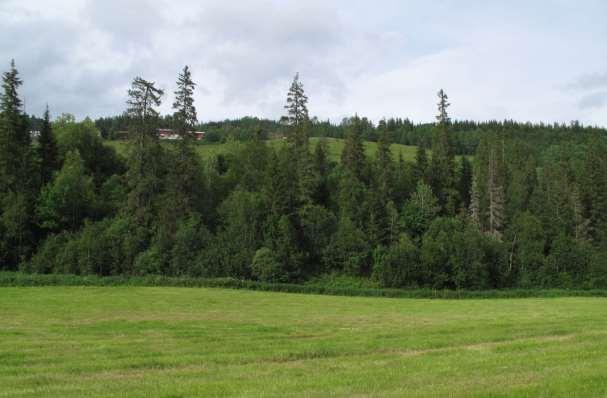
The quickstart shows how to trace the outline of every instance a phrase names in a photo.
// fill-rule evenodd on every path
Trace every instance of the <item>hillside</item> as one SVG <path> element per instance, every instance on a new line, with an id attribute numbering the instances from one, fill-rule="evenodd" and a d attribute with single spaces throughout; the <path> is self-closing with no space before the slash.
<path id="1" fill-rule="evenodd" d="M 328 151 L 330 160 L 335 161 L 339 161 L 344 145 L 344 140 L 336 138 L 322 138 L 312 137 L 310 140 L 310 147 L 313 149 L 317 142 L 324 139 L 328 144 Z M 242 143 L 234 142 L 230 144 L 197 144 L 195 147 L 198 153 L 204 158 L 229 151 L 231 145 L 242 145 Z M 401 152 L 405 160 L 413 161 L 415 158 L 415 153 L 417 147 L 399 144 L 391 144 L 391 150 L 396 160 Z M 122 141 L 104 141 L 109 145 L 115 148 L 119 154 L 125 154 L 128 146 L 128 142 Z M 366 141 L 364 144 L 365 152 L 368 157 L 374 157 L 377 151 L 377 142 Z M 282 145 L 284 141 L 281 139 L 273 139 L 268 141 L 269 145 L 276 147 Z M 168 141 L 165 145 L 171 145 Z"/>

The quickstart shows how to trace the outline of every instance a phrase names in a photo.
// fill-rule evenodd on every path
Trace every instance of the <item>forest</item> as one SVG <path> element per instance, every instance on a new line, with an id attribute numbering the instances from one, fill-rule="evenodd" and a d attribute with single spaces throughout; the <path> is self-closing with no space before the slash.
<path id="1" fill-rule="evenodd" d="M 0 270 L 46 274 L 109 275 L 155 275 L 212 278 L 225 277 L 274 283 L 301 283 L 327 274 L 370 280 L 382 287 L 452 289 L 551 288 L 607 288 L 607 130 L 573 122 L 567 125 L 487 121 L 452 121 L 449 115 L 449 98 L 443 90 L 438 91 L 436 123 L 415 124 L 408 119 L 392 118 L 375 123 L 356 115 L 335 124 L 310 116 L 303 84 L 296 75 L 285 97 L 285 116 L 277 121 L 254 118 L 200 123 L 193 96 L 196 85 L 187 65 L 178 76 L 172 96 L 137 76 L 125 96 L 125 112 L 118 116 L 79 121 L 66 113 L 52 120 L 48 107 L 42 119 L 24 113 L 19 91 L 22 81 L 13 61 L 2 77 L 0 120 Z M 206 142 L 242 142 L 224 154 L 202 159 L 195 151 L 192 131 L 207 131 Z M 309 137 L 339 137 L 345 142 L 339 163 L 329 159 L 325 140 L 311 146 Z M 123 157 L 106 143 L 120 131 L 128 131 L 128 155 Z M 418 146 L 414 162 L 391 150 L 391 142 Z M 159 142 L 157 128 L 172 127 L 182 138 L 170 144 Z M 365 141 L 377 141 L 376 156 L 365 156 Z M 173 101 L 171 115 L 159 115 L 161 101 Z M 269 146 L 267 140 L 284 138 L 280 146 Z M 40 131 L 33 139 L 30 130 Z"/>

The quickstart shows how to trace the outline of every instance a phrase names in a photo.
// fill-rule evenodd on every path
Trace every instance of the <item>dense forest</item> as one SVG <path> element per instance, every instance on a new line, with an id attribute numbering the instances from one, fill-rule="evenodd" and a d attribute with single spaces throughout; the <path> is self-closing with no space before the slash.
<path id="1" fill-rule="evenodd" d="M 166 95 L 152 82 L 136 77 L 128 91 L 124 115 L 80 122 L 65 114 L 52 121 L 48 108 L 42 119 L 24 114 L 19 92 L 22 82 L 13 62 L 2 78 L 0 121 L 0 269 L 39 273 L 229 277 L 275 282 L 302 282 L 326 273 L 371 279 L 386 287 L 424 287 L 461 289 L 574 287 L 579 288 L 607 287 L 607 131 L 574 123 L 565 126 L 507 122 L 450 121 L 448 95 L 439 90 L 436 123 L 416 125 L 407 119 L 388 119 L 375 124 L 356 115 L 336 124 L 310 117 L 303 85 L 297 75 L 287 93 L 284 117 L 279 122 L 254 118 L 200 124 L 193 98 L 196 85 L 187 66 L 178 76 L 173 97 L 173 115 L 161 116 L 157 110 Z M 235 138 L 243 142 L 226 153 L 203 159 L 195 152 L 192 131 L 207 131 L 207 141 L 220 142 Z M 344 138 L 345 143 L 340 162 L 330 162 L 323 140 L 311 147 L 309 136 Z M 122 131 L 129 131 L 128 155 L 124 158 L 103 142 Z M 392 142 L 419 146 L 414 162 L 390 152 Z M 182 138 L 175 143 L 161 144 L 156 133 L 159 127 L 173 128 Z M 370 159 L 364 153 L 364 140 L 377 141 L 378 153 Z M 267 138 L 287 136 L 279 147 L 267 145 Z M 40 131 L 34 140 L 29 130 Z"/>

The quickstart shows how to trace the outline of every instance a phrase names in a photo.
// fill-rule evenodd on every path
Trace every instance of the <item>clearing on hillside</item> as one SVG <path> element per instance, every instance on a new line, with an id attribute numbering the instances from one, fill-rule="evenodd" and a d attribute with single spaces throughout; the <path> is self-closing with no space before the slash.
<path id="1" fill-rule="evenodd" d="M 312 151 L 318 141 L 325 140 L 327 144 L 329 159 L 336 162 L 340 160 L 341 155 L 345 142 L 343 139 L 333 138 L 326 138 L 310 137 L 310 147 Z M 224 144 L 220 143 L 208 144 L 196 144 L 194 147 L 199 154 L 205 158 L 228 152 L 231 149 L 229 145 L 244 145 L 244 142 L 235 141 L 232 143 Z M 405 160 L 414 161 L 417 147 L 399 144 L 391 144 L 391 150 L 393 155 L 396 160 L 401 153 Z M 129 144 L 128 141 L 105 141 L 106 144 L 113 147 L 120 154 L 125 155 Z M 377 142 L 366 141 L 364 145 L 366 155 L 371 158 L 375 157 L 377 150 Z M 273 139 L 267 141 L 269 146 L 276 147 L 285 143 L 284 139 Z M 167 141 L 166 145 L 171 145 Z M 430 150 L 427 154 L 431 155 Z"/>
<path id="2" fill-rule="evenodd" d="M 0 397 L 86 396 L 173 397 L 211 396 L 318 397 L 404 397 L 449 396 L 453 397 L 506 396 L 603 396 L 607 395 L 607 298 L 582 298 L 470 300 L 459 301 L 336 297 L 212 289 L 111 287 L 0 288 Z"/>

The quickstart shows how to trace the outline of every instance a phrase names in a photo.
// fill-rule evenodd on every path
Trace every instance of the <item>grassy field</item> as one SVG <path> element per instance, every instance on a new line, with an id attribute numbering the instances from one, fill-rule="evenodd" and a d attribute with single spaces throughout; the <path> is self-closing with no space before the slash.
<path id="1" fill-rule="evenodd" d="M 203 158 L 214 156 L 220 153 L 224 153 L 230 150 L 229 144 L 221 144 L 202 144 L 196 145 L 196 149 Z M 344 145 L 344 140 L 332 138 L 325 138 L 328 144 L 329 158 L 334 161 L 339 161 Z M 401 152 L 405 160 L 414 160 L 417 147 L 398 144 L 392 144 L 391 150 L 396 160 Z M 123 141 L 106 141 L 108 145 L 114 147 L 119 153 L 124 154 L 126 151 L 128 143 Z M 377 143 L 373 142 L 365 142 L 365 151 L 368 157 L 374 157 L 377 151 Z M 268 140 L 269 145 L 274 146 L 278 146 L 283 144 L 284 140 L 280 139 Z M 321 139 L 314 137 L 310 139 L 311 148 L 314 148 L 316 142 Z M 243 145 L 238 143 L 234 143 L 230 145 Z M 170 145 L 168 142 L 166 145 Z"/>
<path id="2" fill-rule="evenodd" d="M 30 287 L 26 288 L 0 288 L 0 397 L 82 396 L 185 397 L 197 396 L 286 397 L 406 397 L 606 396 L 607 390 L 607 298 L 506 299 L 490 300 L 427 300 L 339 297 L 211 289 L 122 287 Z"/>

